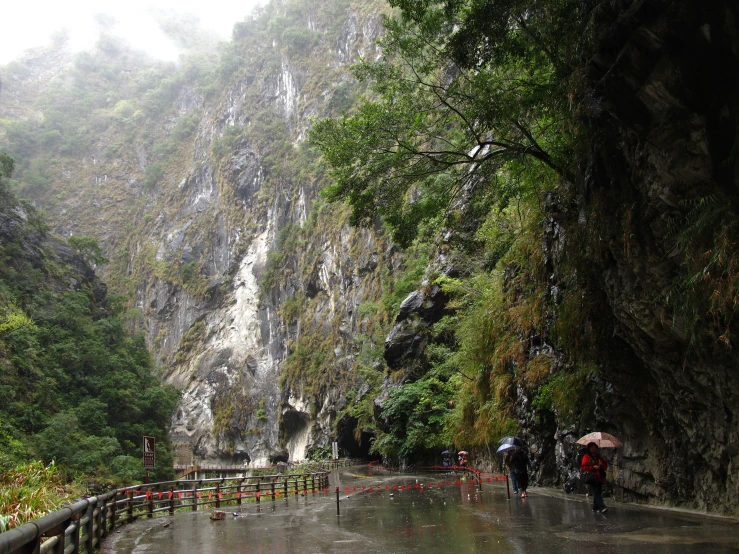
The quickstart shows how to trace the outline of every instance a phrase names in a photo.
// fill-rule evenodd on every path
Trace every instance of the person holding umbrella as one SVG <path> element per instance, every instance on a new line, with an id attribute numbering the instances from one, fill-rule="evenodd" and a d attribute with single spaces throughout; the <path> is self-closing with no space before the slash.
<path id="1" fill-rule="evenodd" d="M 602 491 L 606 481 L 606 471 L 608 467 L 608 462 L 600 455 L 599 448 L 617 448 L 623 446 L 623 442 L 616 437 L 610 434 L 602 432 L 592 432 L 578 439 L 577 444 L 586 445 L 587 450 L 581 461 L 582 481 L 586 484 L 591 486 L 593 491 L 593 512 L 599 511 L 604 514 L 608 510 L 603 501 L 602 496 Z"/>
<path id="2" fill-rule="evenodd" d="M 459 465 L 461 467 L 466 467 L 468 464 L 468 452 L 466 451 L 461 451 L 458 453 Z"/>
<path id="3" fill-rule="evenodd" d="M 599 454 L 599 448 L 596 442 L 590 442 L 587 446 L 587 451 L 583 456 L 581 463 L 581 469 L 584 475 L 583 482 L 591 486 L 593 493 L 593 512 L 606 513 L 608 509 L 605 505 L 602 496 L 602 489 L 605 484 L 605 478 L 608 465 L 607 461 Z"/>
<path id="4" fill-rule="evenodd" d="M 497 449 L 497 453 L 505 452 L 504 462 L 509 470 L 509 478 L 512 484 L 513 492 L 517 496 L 520 486 L 518 479 L 518 475 L 524 475 L 526 486 L 522 487 L 522 498 L 526 497 L 526 490 L 528 482 L 528 458 L 525 452 L 518 453 L 525 445 L 524 441 L 520 438 L 515 436 L 507 436 L 499 440 L 500 447 Z"/>
<path id="5" fill-rule="evenodd" d="M 528 456 L 524 448 L 517 447 L 510 457 L 510 461 L 513 467 L 514 478 L 518 488 L 521 493 L 520 498 L 527 498 L 527 491 L 529 478 L 528 473 L 528 467 L 529 461 Z"/>
<path id="6" fill-rule="evenodd" d="M 441 453 L 443 457 L 443 467 L 447 468 L 452 466 L 452 452 L 448 450 L 446 450 Z"/>
<path id="7" fill-rule="evenodd" d="M 514 495 L 518 495 L 518 489 L 515 470 L 512 460 L 513 453 L 516 451 L 516 447 L 511 446 L 510 448 L 505 451 L 504 463 L 505 463 L 509 471 L 509 479 L 510 479 Z"/>

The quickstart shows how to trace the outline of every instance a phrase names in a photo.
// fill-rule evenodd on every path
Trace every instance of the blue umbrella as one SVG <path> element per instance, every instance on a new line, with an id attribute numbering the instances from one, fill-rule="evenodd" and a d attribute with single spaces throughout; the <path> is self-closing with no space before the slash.
<path id="1" fill-rule="evenodd" d="M 500 453 L 515 449 L 517 448 L 516 445 L 510 444 L 503 444 L 497 449 L 496 453 Z"/>

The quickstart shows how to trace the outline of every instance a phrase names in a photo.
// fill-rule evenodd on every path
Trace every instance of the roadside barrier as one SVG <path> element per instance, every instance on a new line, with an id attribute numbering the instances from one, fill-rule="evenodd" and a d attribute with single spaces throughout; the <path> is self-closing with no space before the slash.
<path id="1" fill-rule="evenodd" d="M 481 473 L 472 466 L 460 466 L 456 465 L 446 466 L 423 466 L 425 467 L 409 466 L 402 469 L 397 467 L 387 466 L 383 465 L 379 459 L 368 463 L 368 468 L 373 469 L 401 473 L 423 472 L 446 473 L 469 473 L 477 483 L 479 489 L 482 490 L 482 483 L 483 481 Z M 487 482 L 491 482 L 489 478 Z"/>
<path id="2" fill-rule="evenodd" d="M 191 480 L 179 480 L 120 488 L 98 496 L 80 500 L 52 513 L 0 534 L 0 554 L 65 554 L 92 553 L 106 535 L 113 531 L 117 526 L 132 522 L 141 517 L 151 518 L 158 513 L 173 513 L 177 510 L 188 509 L 194 511 L 212 506 L 218 508 L 226 504 L 240 505 L 244 502 L 259 503 L 297 495 L 330 497 L 329 471 L 311 473 Z M 462 472 L 466 474 L 434 479 L 421 477 L 416 483 L 383 484 L 378 486 L 342 487 L 345 494 L 403 493 L 420 492 L 463 486 L 480 487 L 483 481 L 491 482 L 508 481 L 505 475 L 482 475 L 473 468 L 436 466 L 432 468 L 416 468 L 416 472 L 425 471 L 450 473 Z M 339 515 L 340 488 L 335 486 L 337 509 Z"/>
<path id="3" fill-rule="evenodd" d="M 268 470 L 281 473 L 285 471 L 297 470 L 301 467 L 306 471 L 324 471 L 363 463 L 363 461 L 349 458 L 344 459 L 285 463 L 279 463 L 268 466 L 253 466 L 237 465 L 227 466 L 215 464 L 173 465 L 173 469 L 177 474 L 177 479 L 183 479 L 193 475 L 195 480 L 205 474 L 218 474 L 218 478 L 222 478 L 230 476 L 234 477 L 240 475 Z"/>
<path id="4" fill-rule="evenodd" d="M 321 491 L 328 493 L 329 471 L 311 473 L 229 478 L 170 481 L 122 488 L 94 497 L 83 499 L 47 515 L 0 534 L 0 554 L 78 554 L 82 552 L 91 553 L 104 537 L 118 525 L 132 522 L 141 517 L 151 518 L 155 513 L 166 512 L 172 514 L 179 509 L 189 509 L 196 512 L 200 507 L 213 506 L 218 508 L 227 503 L 241 505 L 244 500 L 258 503 L 267 498 L 273 501 L 281 496 L 317 494 Z"/>

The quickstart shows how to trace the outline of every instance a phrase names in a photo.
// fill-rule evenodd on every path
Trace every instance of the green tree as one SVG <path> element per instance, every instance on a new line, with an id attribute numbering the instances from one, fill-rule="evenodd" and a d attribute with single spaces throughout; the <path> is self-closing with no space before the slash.
<path id="1" fill-rule="evenodd" d="M 67 239 L 68 242 L 77 254 L 81 255 L 86 262 L 91 265 L 102 265 L 108 263 L 108 259 L 103 254 L 102 248 L 94 237 L 88 236 L 72 236 Z"/>
<path id="2" fill-rule="evenodd" d="M 559 39 L 564 44 L 577 25 L 556 24 L 555 17 L 575 8 L 576 1 L 551 2 L 554 11 L 533 0 L 477 2 L 467 1 L 432 2 L 394 1 L 401 10 L 400 17 L 384 20 L 388 35 L 382 40 L 383 57 L 375 62 L 362 62 L 353 68 L 357 79 L 370 85 L 371 94 L 361 100 L 356 113 L 337 119 L 318 120 L 311 133 L 311 141 L 319 147 L 329 164 L 334 183 L 322 191 L 331 200 L 345 199 L 353 206 L 352 223 L 369 225 L 376 214 L 382 215 L 393 231 L 394 239 L 407 246 L 418 231 L 418 223 L 445 212 L 459 197 L 494 193 L 502 169 L 539 164 L 564 177 L 568 177 L 571 113 L 568 95 L 573 53 L 563 47 L 549 47 L 550 42 Z"/>
<path id="3" fill-rule="evenodd" d="M 4 152 L 0 151 L 0 178 L 8 178 L 12 175 L 14 168 L 14 159 Z"/>

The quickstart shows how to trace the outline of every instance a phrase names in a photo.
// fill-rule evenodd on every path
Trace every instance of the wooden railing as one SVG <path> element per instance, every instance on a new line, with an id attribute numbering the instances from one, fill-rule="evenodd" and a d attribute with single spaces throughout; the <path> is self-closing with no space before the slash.
<path id="1" fill-rule="evenodd" d="M 241 505 L 243 501 L 253 501 L 258 503 L 267 498 L 274 500 L 281 495 L 327 492 L 329 472 L 321 471 L 316 473 L 269 475 L 247 477 L 172 481 L 122 488 L 94 497 L 78 501 L 57 511 L 0 534 L 0 554 L 78 554 L 82 552 L 91 553 L 104 537 L 118 525 L 135 521 L 139 517 L 153 517 L 154 513 L 167 512 L 172 514 L 179 509 L 189 509 L 195 511 L 202 507 L 212 506 L 218 508 L 227 503 Z"/>

